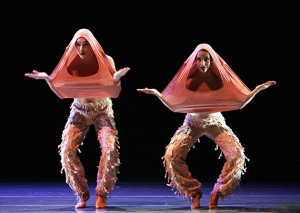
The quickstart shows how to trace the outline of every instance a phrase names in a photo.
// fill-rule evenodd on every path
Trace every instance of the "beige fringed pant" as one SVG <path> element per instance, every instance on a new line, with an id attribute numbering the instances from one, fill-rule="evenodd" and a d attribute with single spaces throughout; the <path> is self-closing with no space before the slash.
<path id="1" fill-rule="evenodd" d="M 98 169 L 96 193 L 106 199 L 106 195 L 114 188 L 117 179 L 118 167 L 120 163 L 118 150 L 117 131 L 113 117 L 112 104 L 110 98 L 104 98 L 104 99 L 95 103 L 82 104 L 75 99 L 71 107 L 70 116 L 63 132 L 62 141 L 59 147 L 60 151 L 62 167 L 66 175 L 66 181 L 72 189 L 78 200 L 87 200 L 90 196 L 89 190 L 83 167 L 77 154 L 78 148 L 82 144 L 91 124 L 93 124 L 97 133 L 101 148 L 101 156 Z"/>
<path id="2" fill-rule="evenodd" d="M 234 134 L 230 128 L 226 125 L 225 120 L 221 113 L 215 113 L 209 115 L 191 114 L 187 114 L 183 125 L 180 127 L 172 138 L 170 143 L 166 148 L 166 152 L 164 156 L 164 163 L 169 182 L 169 186 L 176 188 L 182 196 L 192 198 L 201 192 L 201 183 L 196 179 L 192 178 L 192 176 L 185 161 L 190 148 L 201 136 L 206 135 L 214 141 L 224 154 L 226 160 L 222 172 L 213 189 L 212 194 L 218 194 L 221 198 L 229 196 L 240 183 L 241 176 L 245 171 L 245 161 L 246 157 L 244 154 L 244 149 L 241 145 L 238 138 Z"/>

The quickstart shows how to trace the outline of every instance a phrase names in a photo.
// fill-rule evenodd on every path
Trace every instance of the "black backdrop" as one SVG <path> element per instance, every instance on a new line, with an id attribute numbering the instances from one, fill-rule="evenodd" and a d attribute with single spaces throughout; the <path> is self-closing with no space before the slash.
<path id="1" fill-rule="evenodd" d="M 174 113 L 167 109 L 156 97 L 136 92 L 137 88 L 151 87 L 162 91 L 166 86 L 186 59 L 199 43 L 209 43 L 224 60 L 225 60 L 250 89 L 268 80 L 276 80 L 278 84 L 258 94 L 245 109 L 223 113 L 228 124 L 239 138 L 246 151 L 246 155 L 252 160 L 247 164 L 248 170 L 243 179 L 251 181 L 275 180 L 280 181 L 299 181 L 300 163 L 297 132 L 299 128 L 297 79 L 298 65 L 294 57 L 297 53 L 297 42 L 295 19 L 297 11 L 295 7 L 287 2 L 249 2 L 233 3 L 213 1 L 177 1 L 115 1 L 105 4 L 101 1 L 67 2 L 41 1 L 37 3 L 12 1 L 4 6 L 2 15 L 1 52 L 2 101 L 1 108 L 1 181 L 64 181 L 64 175 L 59 174 L 61 166 L 57 148 L 61 140 L 61 134 L 68 116 L 71 99 L 60 99 L 50 90 L 45 82 L 26 78 L 24 74 L 35 69 L 50 74 L 58 62 L 74 34 L 79 28 L 87 28 L 91 30 L 107 54 L 114 58 L 117 69 L 128 66 L 132 69 L 122 80 L 122 91 L 119 98 L 113 100 L 115 117 L 119 134 L 121 162 L 119 180 L 163 180 L 164 172 L 161 158 L 170 139 L 176 130 L 183 122 L 184 114 Z M 217 159 L 221 150 L 214 151 L 215 145 L 211 140 L 203 137 L 200 144 L 190 151 L 187 161 L 194 176 L 202 181 L 216 181 L 225 159 Z M 94 129 L 92 127 L 81 149 L 80 157 L 86 169 L 86 176 L 91 181 L 95 181 L 100 152 Z"/>

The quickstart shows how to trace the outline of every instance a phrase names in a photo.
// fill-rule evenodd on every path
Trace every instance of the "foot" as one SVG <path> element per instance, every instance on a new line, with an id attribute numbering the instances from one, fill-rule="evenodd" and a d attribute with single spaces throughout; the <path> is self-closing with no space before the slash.
<path id="1" fill-rule="evenodd" d="M 219 196 L 214 194 L 211 194 L 211 199 L 209 203 L 209 207 L 210 209 L 214 209 L 218 208 L 218 202 Z"/>
<path id="2" fill-rule="evenodd" d="M 103 197 L 98 195 L 96 197 L 96 208 L 106 208 L 106 203 L 107 203 Z"/>
<path id="3" fill-rule="evenodd" d="M 82 200 L 78 201 L 78 202 L 75 207 L 76 208 L 84 208 L 86 205 L 86 200 Z"/>
<path id="4" fill-rule="evenodd" d="M 88 193 L 87 193 L 83 195 L 81 199 L 80 197 L 75 207 L 76 208 L 84 208 L 86 205 L 87 200 L 90 198 L 90 194 Z"/>
<path id="5" fill-rule="evenodd" d="M 200 206 L 200 200 L 202 196 L 202 192 L 201 192 L 197 194 L 192 198 L 192 204 L 191 209 L 199 208 Z"/>

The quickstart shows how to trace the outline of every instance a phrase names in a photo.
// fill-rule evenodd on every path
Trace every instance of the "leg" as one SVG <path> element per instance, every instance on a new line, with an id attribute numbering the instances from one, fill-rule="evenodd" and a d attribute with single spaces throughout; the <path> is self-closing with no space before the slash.
<path id="1" fill-rule="evenodd" d="M 166 152 L 164 156 L 164 163 L 166 171 L 166 175 L 170 183 L 168 185 L 174 188 L 176 187 L 180 194 L 185 197 L 189 197 L 193 199 L 193 204 L 196 203 L 191 208 L 195 208 L 200 206 L 200 199 L 202 195 L 201 189 L 201 183 L 196 179 L 192 178 L 192 176 L 185 161 L 188 152 L 190 148 L 197 140 L 201 136 L 202 132 L 200 128 L 184 124 L 175 134 L 171 140 L 170 144 L 166 148 Z"/>
<path id="2" fill-rule="evenodd" d="M 229 127 L 226 125 L 224 120 L 217 125 L 210 127 L 208 132 L 210 133 L 209 137 L 211 137 L 220 148 L 224 155 L 226 160 L 220 176 L 216 183 L 212 192 L 211 193 L 211 200 L 210 205 L 209 203 L 210 208 L 216 208 L 218 203 L 218 198 L 227 197 L 232 194 L 235 189 L 239 184 L 241 179 L 241 175 L 245 173 L 245 161 L 246 157 L 244 153 L 244 149 L 240 144 L 239 140 Z"/>
<path id="3" fill-rule="evenodd" d="M 75 195 L 77 195 L 78 204 L 75 208 L 85 207 L 85 202 L 89 199 L 90 195 L 87 182 L 85 176 L 84 169 L 77 154 L 78 149 L 84 138 L 89 129 L 89 125 L 86 122 L 84 116 L 72 110 L 70 116 L 63 132 L 62 141 L 59 147 L 60 151 L 62 167 L 66 175 L 66 183 L 69 184 Z"/>
<path id="4" fill-rule="evenodd" d="M 99 117 L 95 123 L 95 127 L 98 134 L 98 139 L 100 143 L 101 147 L 101 156 L 98 169 L 97 182 L 96 192 L 97 196 L 96 204 L 96 208 L 106 208 L 106 197 L 109 192 L 114 189 L 116 183 L 119 163 L 120 164 L 118 148 L 119 148 L 118 144 L 117 133 L 113 119 L 105 114 L 102 114 L 100 118 Z"/>

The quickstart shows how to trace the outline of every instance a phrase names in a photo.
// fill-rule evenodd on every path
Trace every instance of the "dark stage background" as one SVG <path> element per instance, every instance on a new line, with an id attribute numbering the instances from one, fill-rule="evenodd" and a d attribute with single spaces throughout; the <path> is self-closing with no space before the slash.
<path id="1" fill-rule="evenodd" d="M 295 33 L 299 25 L 295 21 L 298 9 L 286 1 L 258 2 L 242 1 L 235 3 L 212 1 L 165 1 L 113 1 L 105 4 L 101 1 L 64 2 L 42 1 L 37 3 L 12 1 L 4 6 L 2 15 L 1 52 L 2 101 L 1 108 L 1 171 L 0 181 L 64 181 L 64 176 L 59 173 L 61 166 L 57 147 L 61 141 L 61 134 L 69 114 L 71 99 L 61 100 L 51 91 L 45 82 L 24 77 L 25 73 L 30 72 L 34 69 L 50 74 L 59 61 L 75 32 L 81 28 L 87 28 L 91 30 L 107 54 L 114 58 L 117 69 L 127 66 L 132 69 L 122 80 L 122 91 L 118 99 L 113 99 L 115 118 L 119 134 L 121 163 L 119 181 L 134 181 L 163 180 L 164 170 L 161 158 L 170 139 L 179 126 L 183 123 L 184 114 L 174 113 L 165 107 L 156 97 L 136 92 L 137 88 L 151 87 L 162 91 L 171 80 L 182 64 L 199 43 L 209 43 L 238 75 L 250 89 L 269 80 L 276 80 L 278 84 L 258 94 L 245 109 L 223 113 L 227 123 L 238 137 L 245 148 L 247 157 L 252 160 L 247 164 L 248 169 L 243 181 L 299 181 L 300 160 L 298 147 L 300 142 L 297 136 L 299 131 L 298 63 L 296 59 L 298 39 Z M 213 142 L 204 136 L 199 144 L 190 151 L 187 160 L 192 174 L 201 181 L 213 181 L 217 179 L 224 162 L 224 158 L 217 160 L 221 150 L 214 151 L 215 146 Z M 92 127 L 81 149 L 80 157 L 86 169 L 86 175 L 89 181 L 95 181 L 100 152 L 94 129 Z"/>

